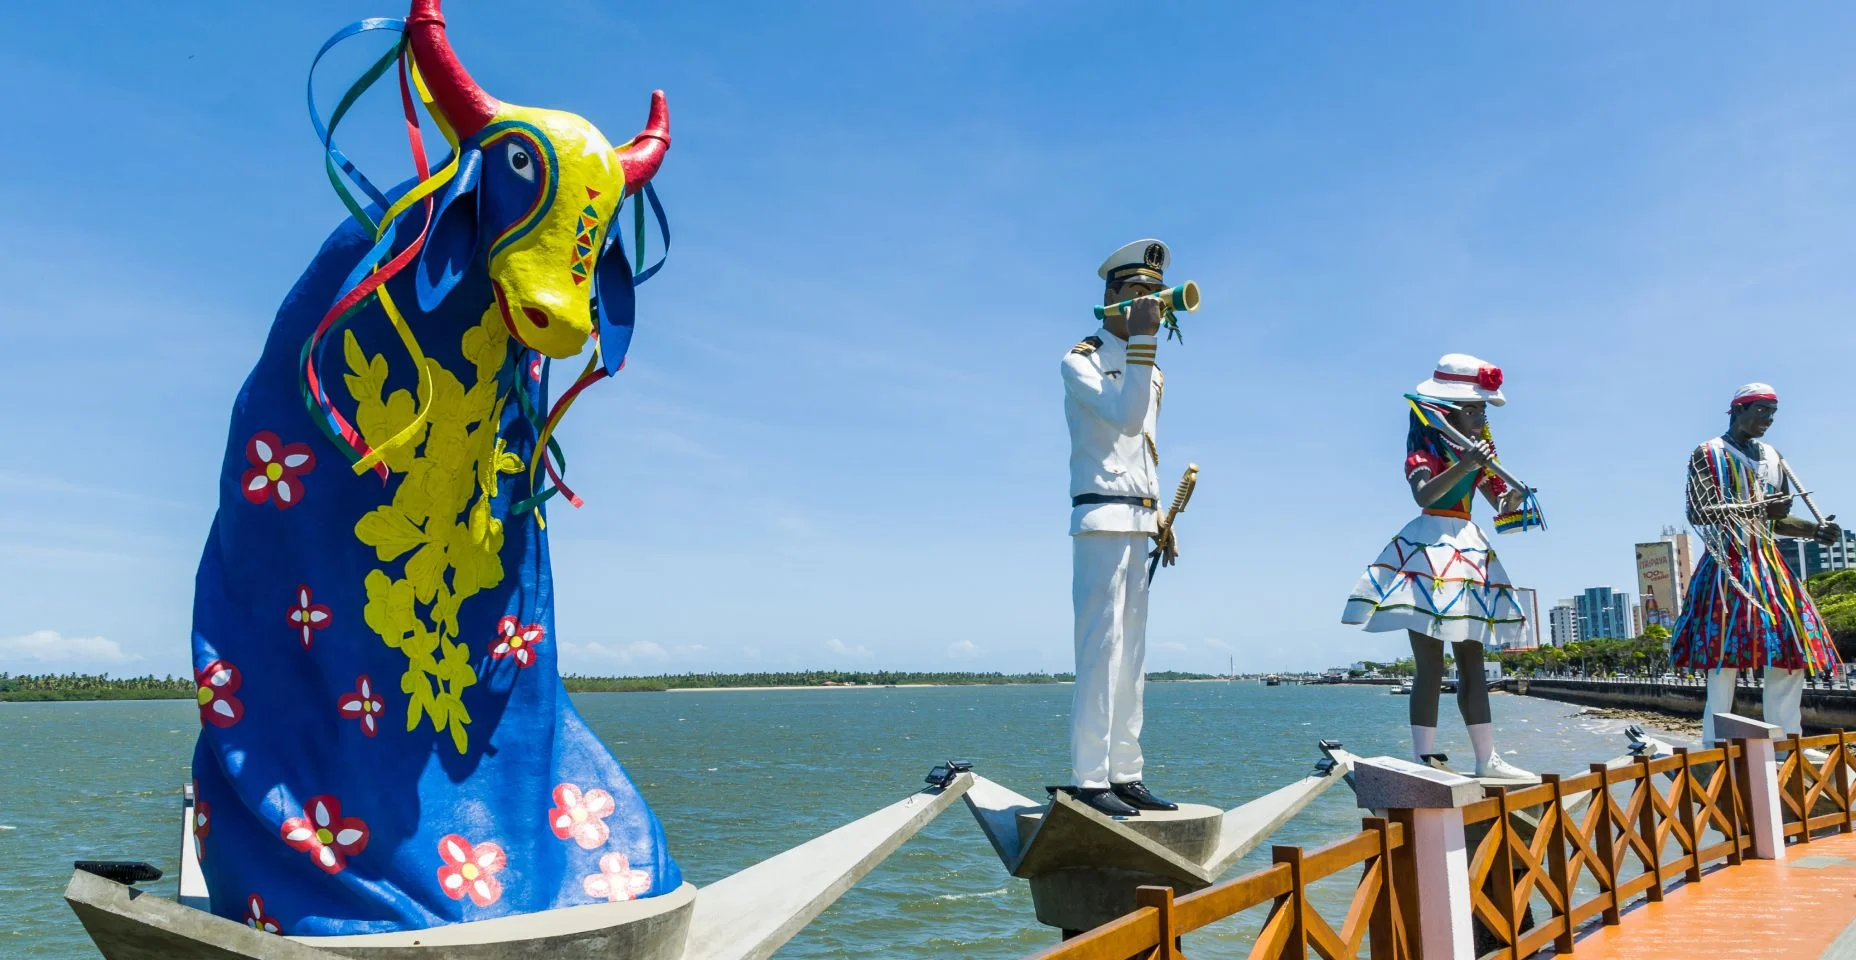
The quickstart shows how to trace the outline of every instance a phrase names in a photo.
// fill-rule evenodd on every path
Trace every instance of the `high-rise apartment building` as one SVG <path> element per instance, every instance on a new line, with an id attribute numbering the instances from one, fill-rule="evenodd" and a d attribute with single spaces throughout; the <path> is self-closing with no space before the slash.
<path id="1" fill-rule="evenodd" d="M 1553 646 L 1561 647 L 1580 639 L 1577 611 L 1574 600 L 1565 598 L 1548 611 L 1548 616 L 1550 641 Z"/>
<path id="2" fill-rule="evenodd" d="M 1540 610 L 1537 597 L 1537 591 L 1531 588 L 1515 587 L 1514 592 L 1516 604 L 1527 619 L 1522 639 L 1506 648 L 1513 650 L 1534 649 L 1541 645 L 1542 635 Z"/>
<path id="3" fill-rule="evenodd" d="M 1609 587 L 1592 587 L 1585 590 L 1574 602 L 1578 619 L 1579 639 L 1598 639 L 1607 638 L 1626 639 L 1634 635 L 1631 631 L 1630 597 L 1628 593 L 1616 591 Z"/>

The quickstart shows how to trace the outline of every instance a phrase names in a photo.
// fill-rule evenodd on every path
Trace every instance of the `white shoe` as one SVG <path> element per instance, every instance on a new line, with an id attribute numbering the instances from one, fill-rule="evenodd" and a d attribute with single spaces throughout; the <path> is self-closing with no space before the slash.
<path id="1" fill-rule="evenodd" d="M 1481 779 L 1489 779 L 1538 783 L 1541 779 L 1535 774 L 1509 764 L 1501 756 L 1497 755 L 1477 764 L 1476 778 Z"/>
<path id="2" fill-rule="evenodd" d="M 1804 748 L 1800 751 L 1805 759 L 1817 768 L 1822 768 L 1829 758 L 1829 753 L 1823 750 L 1816 748 Z"/>

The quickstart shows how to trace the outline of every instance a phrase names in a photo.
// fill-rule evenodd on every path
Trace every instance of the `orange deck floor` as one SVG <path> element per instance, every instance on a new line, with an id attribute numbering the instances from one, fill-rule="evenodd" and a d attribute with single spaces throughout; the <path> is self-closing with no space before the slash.
<path id="1" fill-rule="evenodd" d="M 1699 884 L 1681 884 L 1669 890 L 1661 903 L 1642 902 L 1626 911 L 1619 926 L 1589 928 L 1576 942 L 1573 956 L 1585 960 L 1668 960 L 1672 958 L 1758 958 L 1762 960 L 1845 960 L 1856 957 L 1856 834 L 1823 836 L 1807 845 L 1789 845 L 1785 861 L 1746 860 L 1742 865 L 1708 872 Z"/>

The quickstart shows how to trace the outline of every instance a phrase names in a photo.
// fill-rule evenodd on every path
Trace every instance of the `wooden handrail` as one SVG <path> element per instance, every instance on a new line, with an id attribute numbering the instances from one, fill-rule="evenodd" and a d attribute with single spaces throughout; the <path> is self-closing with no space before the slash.
<path id="1" fill-rule="evenodd" d="M 1270 910 L 1251 956 L 1255 958 L 1305 958 L 1312 947 L 1324 955 L 1355 955 L 1364 940 L 1370 943 L 1374 960 L 1409 960 L 1402 907 L 1396 866 L 1388 861 L 1406 849 L 1404 825 L 1369 817 L 1361 832 L 1306 854 L 1298 847 L 1278 846 L 1272 851 L 1276 862 L 1269 867 L 1180 897 L 1169 887 L 1138 887 L 1136 911 L 1036 955 L 1036 960 L 1177 960 L 1179 937 L 1242 912 L 1270 903 Z M 1362 866 L 1362 878 L 1347 914 L 1337 928 L 1317 913 L 1305 894 L 1309 885 L 1354 866 Z"/>
<path id="2" fill-rule="evenodd" d="M 1595 919 L 1615 925 L 1632 900 L 1660 898 L 1674 884 L 1706 882 L 1712 868 L 1737 866 L 1754 848 L 1748 777 L 1766 775 L 1750 768 L 1747 741 L 1736 741 L 1706 750 L 1678 750 L 1674 756 L 1592 768 L 1571 777 L 1546 776 L 1539 785 L 1501 791 L 1460 808 L 1465 825 L 1484 828 L 1471 851 L 1471 915 L 1498 943 L 1493 958 L 1523 958 L 1550 945 L 1560 954 L 1572 953 L 1577 929 Z M 1277 846 L 1272 866 L 1177 898 L 1169 888 L 1142 888 L 1136 912 L 1038 955 L 1038 960 L 1183 960 L 1178 938 L 1238 914 L 1268 906 L 1251 960 L 1358 955 L 1367 947 L 1373 960 L 1407 960 L 1416 954 L 1416 882 L 1409 839 L 1412 811 L 1393 810 L 1389 820 L 1366 819 L 1361 832 L 1313 851 Z M 1856 831 L 1856 736 L 1840 731 L 1779 741 L 1784 833 L 1806 844 L 1814 833 Z M 1310 885 L 1358 865 L 1361 871 L 1352 901 L 1337 925 L 1320 914 L 1307 894 Z M 1547 910 L 1523 931 L 1530 905 L 1543 903 Z M 1813 763 L 1805 749 L 1828 751 L 1822 763 Z"/>

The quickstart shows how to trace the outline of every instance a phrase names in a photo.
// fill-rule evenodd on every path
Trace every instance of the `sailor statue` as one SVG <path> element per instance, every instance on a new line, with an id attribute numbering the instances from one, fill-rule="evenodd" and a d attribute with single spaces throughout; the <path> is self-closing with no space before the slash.
<path id="1" fill-rule="evenodd" d="M 1159 549 L 1159 560 L 1170 567 L 1178 553 L 1170 536 L 1163 536 L 1154 434 L 1164 382 L 1155 360 L 1164 304 L 1157 297 L 1171 253 L 1159 240 L 1141 240 L 1120 248 L 1101 265 L 1106 305 L 1134 301 L 1126 310 L 1107 310 L 1101 328 L 1075 345 L 1064 358 L 1065 411 L 1071 444 L 1070 473 L 1075 665 L 1070 747 L 1077 798 L 1109 816 L 1136 816 L 1142 810 L 1174 810 L 1178 807 L 1153 795 L 1142 782 L 1141 728 L 1150 549 Z"/>

